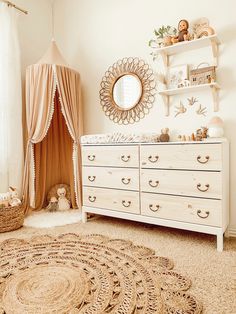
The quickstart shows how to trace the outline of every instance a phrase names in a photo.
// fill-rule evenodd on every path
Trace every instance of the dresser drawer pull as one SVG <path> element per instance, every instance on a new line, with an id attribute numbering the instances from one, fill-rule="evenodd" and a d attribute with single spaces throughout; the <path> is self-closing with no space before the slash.
<path id="1" fill-rule="evenodd" d="M 205 156 L 205 160 L 201 160 L 202 158 L 202 157 L 200 154 L 197 158 L 197 161 L 202 164 L 204 164 L 208 162 L 210 158 L 209 156 Z"/>
<path id="2" fill-rule="evenodd" d="M 132 178 L 122 178 L 121 180 L 123 184 L 128 185 L 130 183 L 131 179 Z"/>
<path id="3" fill-rule="evenodd" d="M 129 154 L 128 156 L 122 155 L 121 158 L 122 161 L 127 162 L 130 160 L 131 156 Z"/>
<path id="4" fill-rule="evenodd" d="M 96 200 L 96 196 L 89 196 L 88 198 L 90 202 L 95 202 Z"/>
<path id="5" fill-rule="evenodd" d="M 154 156 L 154 158 L 151 154 L 148 158 L 149 161 L 153 163 L 157 162 L 159 158 L 159 156 Z"/>
<path id="6" fill-rule="evenodd" d="M 210 212 L 209 211 L 205 211 L 205 215 L 201 215 L 201 210 L 199 210 L 198 209 L 197 214 L 200 218 L 205 219 L 209 216 Z"/>
<path id="7" fill-rule="evenodd" d="M 155 206 L 153 209 L 153 204 L 150 204 L 149 207 L 150 210 L 154 212 L 156 212 L 160 209 L 160 205 L 155 205 Z"/>
<path id="8" fill-rule="evenodd" d="M 149 185 L 154 188 L 157 187 L 158 187 L 159 183 L 159 181 L 155 181 L 155 182 L 154 184 L 152 180 L 149 180 Z"/>
<path id="9" fill-rule="evenodd" d="M 130 207 L 131 203 L 131 201 L 128 201 L 122 200 L 122 205 L 125 207 Z"/>
<path id="10" fill-rule="evenodd" d="M 94 182 L 96 178 L 96 176 L 88 176 L 88 180 L 91 182 Z"/>
<path id="11" fill-rule="evenodd" d="M 204 192 L 208 191 L 208 190 L 210 186 L 209 184 L 205 184 L 205 189 L 203 189 L 201 188 L 201 184 L 199 184 L 201 183 L 197 184 L 197 189 L 202 192 Z"/>
<path id="12" fill-rule="evenodd" d="M 95 159 L 95 155 L 89 155 L 87 156 L 89 161 L 94 161 Z"/>

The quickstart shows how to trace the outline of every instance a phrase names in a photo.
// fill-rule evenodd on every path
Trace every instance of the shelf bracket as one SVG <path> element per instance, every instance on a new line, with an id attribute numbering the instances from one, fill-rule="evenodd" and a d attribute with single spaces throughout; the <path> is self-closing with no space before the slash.
<path id="1" fill-rule="evenodd" d="M 169 105 L 169 96 L 167 95 L 161 95 L 165 106 L 165 116 L 169 116 L 170 112 Z"/>
<path id="2" fill-rule="evenodd" d="M 217 42 L 212 40 L 211 41 L 212 52 L 214 60 L 214 65 L 217 66 L 218 66 L 218 55 L 219 51 Z"/>
<path id="3" fill-rule="evenodd" d="M 161 52 L 161 56 L 163 61 L 164 66 L 167 68 L 169 65 L 169 57 L 165 52 Z"/>
<path id="4" fill-rule="evenodd" d="M 219 110 L 219 89 L 213 86 L 211 88 L 213 100 L 214 108 L 214 112 L 220 111 Z"/>

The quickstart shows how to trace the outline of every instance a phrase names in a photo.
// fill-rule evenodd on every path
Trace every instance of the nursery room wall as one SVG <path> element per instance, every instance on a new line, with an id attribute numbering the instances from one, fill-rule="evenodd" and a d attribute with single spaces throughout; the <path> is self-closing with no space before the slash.
<path id="1" fill-rule="evenodd" d="M 236 94 L 236 61 L 235 57 L 236 43 L 236 24 L 234 12 L 234 0 L 221 1 L 209 0 L 206 5 L 206 0 L 193 1 L 173 0 L 159 2 L 155 0 L 132 0 L 128 1 L 94 0 L 56 0 L 55 5 L 55 36 L 59 46 L 68 62 L 81 73 L 83 85 L 84 126 L 86 134 L 118 131 L 123 132 L 160 132 L 162 127 L 169 127 L 173 139 L 179 134 L 190 134 L 200 127 L 206 125 L 212 116 L 218 114 L 225 122 L 225 135 L 229 139 L 231 146 L 230 182 L 231 186 L 230 207 L 231 211 L 230 226 L 231 233 L 236 234 L 236 196 L 234 189 L 236 182 L 236 135 L 235 131 L 236 119 L 236 108 L 235 104 Z M 133 125 L 121 126 L 114 123 L 107 118 L 101 109 L 99 97 L 100 82 L 106 70 L 119 59 L 129 56 L 135 56 L 146 60 L 157 74 L 164 73 L 162 62 L 158 60 L 153 62 L 150 54 L 151 50 L 148 46 L 148 42 L 153 36 L 153 30 L 163 25 L 177 26 L 178 20 L 184 18 L 191 22 L 200 17 L 206 17 L 210 20 L 210 24 L 216 31 L 222 43 L 220 47 L 219 66 L 217 72 L 217 79 L 222 88 L 220 92 L 220 109 L 218 113 L 213 113 L 213 102 L 209 90 L 200 94 L 184 95 L 180 98 L 175 97 L 171 104 L 170 117 L 165 117 L 164 106 L 161 98 L 157 94 L 155 103 L 149 114 L 141 121 Z M 188 63 L 195 66 L 204 61 L 212 64 L 212 56 L 210 47 L 182 54 L 177 56 L 171 60 L 171 65 Z M 187 97 L 196 96 L 199 101 L 207 110 L 206 116 L 196 114 L 195 110 L 190 110 L 184 115 L 175 117 L 175 105 L 178 105 L 180 100 L 186 102 Z M 158 88 L 162 88 L 159 83 Z"/>
<path id="2" fill-rule="evenodd" d="M 25 105 L 25 97 L 24 82 L 26 67 L 37 62 L 42 56 L 45 52 L 49 44 L 52 34 L 52 20 L 51 5 L 51 1 L 45 0 L 30 0 L 17 0 L 13 2 L 18 6 L 28 11 L 27 15 L 18 12 L 18 21 L 19 37 L 19 41 L 21 52 L 21 65 L 22 79 L 23 117 L 23 128 L 25 143 L 26 146 L 26 139 L 27 135 L 26 128 Z"/>
<path id="3" fill-rule="evenodd" d="M 21 51 L 21 56 L 22 74 L 24 78 L 26 67 L 31 64 L 36 63 L 44 53 L 48 46 L 51 38 L 51 25 L 52 21 L 51 16 L 51 2 L 47 0 L 15 0 L 14 3 L 20 7 L 28 11 L 28 16 L 22 13 L 18 13 L 19 38 Z"/>

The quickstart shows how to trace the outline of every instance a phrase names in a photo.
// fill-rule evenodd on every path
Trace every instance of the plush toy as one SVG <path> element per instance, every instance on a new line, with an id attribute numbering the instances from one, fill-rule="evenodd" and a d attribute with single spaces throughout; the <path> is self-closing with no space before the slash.
<path id="1" fill-rule="evenodd" d="M 19 197 L 19 193 L 16 188 L 9 187 L 10 197 L 10 198 L 9 202 L 10 206 L 17 206 L 21 204 L 21 201 Z"/>
<path id="2" fill-rule="evenodd" d="M 66 197 L 66 190 L 63 186 L 62 188 L 58 188 L 57 190 L 58 200 L 58 210 L 61 211 L 67 210 L 70 209 L 70 202 Z"/>
<path id="3" fill-rule="evenodd" d="M 180 20 L 178 24 L 178 36 L 172 37 L 172 43 L 176 43 L 189 40 L 190 38 L 189 32 L 188 31 L 189 25 L 188 21 L 183 19 L 184 20 Z"/>
<path id="4" fill-rule="evenodd" d="M 19 198 L 19 193 L 16 188 L 10 187 L 9 186 L 9 191 L 5 193 L 1 193 L 0 196 L 0 205 L 2 205 L 6 207 L 11 206 L 17 206 L 21 204 L 21 200 Z"/>
<path id="5" fill-rule="evenodd" d="M 169 133 L 169 128 L 164 128 L 161 130 L 160 141 L 161 142 L 169 142 L 170 137 L 168 133 Z"/>
<path id="6" fill-rule="evenodd" d="M 52 212 L 57 211 L 58 207 L 58 202 L 57 198 L 53 196 L 53 198 L 52 196 L 47 207 L 45 208 L 49 211 Z"/>

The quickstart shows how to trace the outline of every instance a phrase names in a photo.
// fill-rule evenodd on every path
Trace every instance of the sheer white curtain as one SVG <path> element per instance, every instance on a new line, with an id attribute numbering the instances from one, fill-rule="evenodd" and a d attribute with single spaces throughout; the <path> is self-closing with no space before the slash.
<path id="1" fill-rule="evenodd" d="M 4 3 L 0 3 L 0 192 L 7 192 L 9 185 L 17 188 L 21 191 L 23 168 L 23 146 L 22 123 L 22 107 L 21 86 L 20 53 L 16 20 L 17 16 L 16 9 L 9 7 Z"/>

